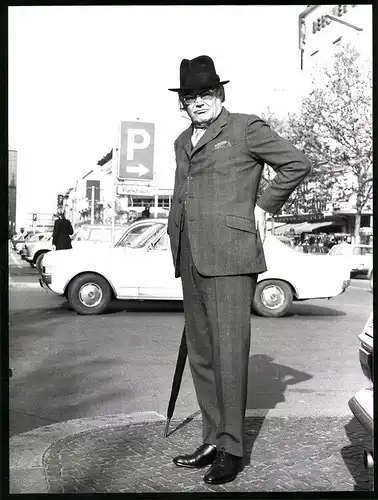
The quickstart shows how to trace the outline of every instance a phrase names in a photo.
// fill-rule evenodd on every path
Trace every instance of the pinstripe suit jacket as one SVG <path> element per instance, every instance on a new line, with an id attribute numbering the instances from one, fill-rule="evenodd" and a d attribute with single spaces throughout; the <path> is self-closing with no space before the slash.
<path id="1" fill-rule="evenodd" d="M 176 278 L 180 276 L 177 261 L 181 219 L 185 207 L 186 220 L 194 264 L 200 273 L 207 276 L 233 275 L 265 272 L 266 266 L 261 239 L 256 230 L 254 216 L 255 202 L 263 209 L 273 214 L 279 210 L 293 191 L 312 169 L 310 163 L 305 155 L 271 129 L 262 119 L 255 115 L 232 113 L 223 108 L 221 114 L 210 126 L 194 148 L 191 144 L 192 126 L 182 132 L 175 142 L 176 165 L 175 182 L 171 208 L 168 221 L 168 231 L 170 238 Z M 269 164 L 277 173 L 273 180 L 260 197 L 256 200 L 258 188 L 264 164 Z"/>

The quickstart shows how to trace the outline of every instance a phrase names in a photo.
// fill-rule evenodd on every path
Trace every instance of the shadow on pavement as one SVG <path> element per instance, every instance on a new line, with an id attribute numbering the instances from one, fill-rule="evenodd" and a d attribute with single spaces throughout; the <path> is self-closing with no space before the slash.
<path id="1" fill-rule="evenodd" d="M 284 393 L 288 385 L 293 385 L 303 382 L 312 378 L 312 375 L 305 372 L 299 371 L 287 366 L 275 363 L 273 358 L 265 354 L 256 354 L 249 357 L 248 389 L 246 410 L 256 409 L 260 410 L 260 416 L 256 417 L 250 417 L 246 419 L 246 454 L 247 460 L 246 464 L 250 464 L 250 459 L 254 444 L 258 436 L 269 410 L 274 408 L 277 404 L 285 401 Z"/>
<path id="2" fill-rule="evenodd" d="M 199 410 L 195 412 L 188 417 L 177 425 L 176 427 L 169 431 L 166 437 L 168 437 L 170 436 L 181 429 L 187 425 L 191 422 L 192 422 L 195 417 L 201 414 L 201 411 Z"/>
<path id="3" fill-rule="evenodd" d="M 183 312 L 183 302 L 180 300 L 147 300 L 143 301 L 131 300 L 113 300 L 109 306 L 108 310 L 103 313 L 105 315 L 117 313 L 121 311 L 128 312 L 137 312 L 141 311 L 146 312 L 154 312 L 158 311 L 171 312 Z M 345 312 L 340 310 L 328 307 L 311 304 L 298 303 L 294 303 L 288 314 L 284 317 L 289 318 L 296 316 L 310 316 L 314 317 L 318 316 L 322 317 L 333 316 L 346 316 Z M 251 311 L 251 315 L 255 315 L 254 311 Z M 265 318 L 261 317 L 262 320 L 271 318 Z M 281 320 L 285 318 L 278 318 Z"/>
<path id="4" fill-rule="evenodd" d="M 110 304 L 108 310 L 103 313 L 105 315 L 117 313 L 121 311 L 128 312 L 154 312 L 158 311 L 171 312 L 183 312 L 183 304 L 182 300 L 147 300 L 143 301 L 133 300 L 113 300 Z"/>
<path id="5" fill-rule="evenodd" d="M 318 317 L 325 316 L 345 316 L 347 313 L 341 310 L 328 307 L 315 305 L 310 303 L 304 303 L 294 302 L 289 312 L 286 316 L 288 318 L 294 316 L 308 316 L 315 317 L 320 316 Z"/>
<path id="6" fill-rule="evenodd" d="M 340 452 L 344 462 L 355 482 L 354 491 L 373 491 L 373 470 L 366 470 L 363 464 L 363 451 L 373 449 L 374 444 L 372 438 L 365 430 L 355 417 L 352 417 L 350 421 L 344 426 L 346 434 L 350 442 L 350 445 L 343 447 Z"/>

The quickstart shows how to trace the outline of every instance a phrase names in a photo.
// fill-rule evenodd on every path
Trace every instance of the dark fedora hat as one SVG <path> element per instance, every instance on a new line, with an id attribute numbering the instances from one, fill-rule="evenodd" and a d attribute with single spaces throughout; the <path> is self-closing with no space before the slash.
<path id="1" fill-rule="evenodd" d="M 177 92 L 211 88 L 221 84 L 225 84 L 229 82 L 229 80 L 224 81 L 220 81 L 220 79 L 216 72 L 213 60 L 209 56 L 203 55 L 190 60 L 188 59 L 182 59 L 180 67 L 180 88 L 170 88 L 168 90 Z"/>

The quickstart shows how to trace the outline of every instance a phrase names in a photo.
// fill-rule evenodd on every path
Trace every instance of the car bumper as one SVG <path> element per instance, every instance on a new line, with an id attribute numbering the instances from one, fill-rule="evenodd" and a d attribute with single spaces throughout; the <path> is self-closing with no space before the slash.
<path id="1" fill-rule="evenodd" d="M 46 289 L 50 289 L 51 290 L 49 286 L 51 283 L 52 282 L 50 274 L 42 273 L 39 278 L 39 282 L 41 287 Z"/>
<path id="2" fill-rule="evenodd" d="M 372 381 L 374 376 L 373 361 L 373 354 L 370 349 L 366 346 L 364 345 L 360 345 L 359 352 L 359 359 L 362 370 L 365 376 L 371 381 Z"/>
<path id="3" fill-rule="evenodd" d="M 373 435 L 374 428 L 373 411 L 373 387 L 368 389 L 364 389 L 358 392 L 349 400 L 348 404 L 352 412 L 357 419 L 367 432 L 371 435 Z"/>

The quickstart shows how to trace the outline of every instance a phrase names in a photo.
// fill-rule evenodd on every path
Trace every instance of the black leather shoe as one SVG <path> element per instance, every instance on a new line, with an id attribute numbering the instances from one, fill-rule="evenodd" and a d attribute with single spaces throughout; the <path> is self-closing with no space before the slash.
<path id="1" fill-rule="evenodd" d="M 178 466 L 192 468 L 199 468 L 210 465 L 213 461 L 216 455 L 216 446 L 204 443 L 196 450 L 192 454 L 176 456 L 172 461 Z"/>
<path id="2" fill-rule="evenodd" d="M 232 481 L 236 478 L 237 474 L 243 469 L 242 464 L 243 460 L 242 458 L 228 453 L 222 448 L 216 452 L 216 456 L 209 470 L 204 477 L 204 482 L 212 484 L 220 484 Z"/>

